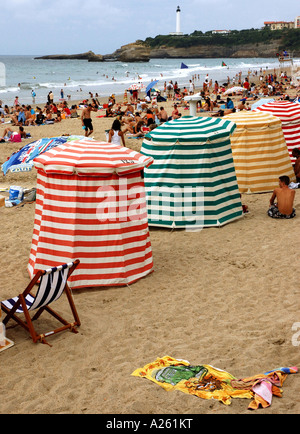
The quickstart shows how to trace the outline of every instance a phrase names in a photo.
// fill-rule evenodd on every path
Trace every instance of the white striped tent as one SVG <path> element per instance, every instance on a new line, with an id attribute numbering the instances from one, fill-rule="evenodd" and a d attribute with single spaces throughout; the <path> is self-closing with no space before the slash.
<path id="1" fill-rule="evenodd" d="M 259 193 L 271 191 L 278 186 L 278 180 L 279 176 L 286 175 L 290 177 L 291 181 L 294 180 L 294 173 L 288 151 L 282 130 L 280 119 L 270 114 L 259 111 L 242 111 L 230 114 L 223 118 L 236 123 L 237 127 L 231 138 L 231 145 L 237 179 L 240 192 L 253 193 Z"/>
<path id="2" fill-rule="evenodd" d="M 300 104 L 289 101 L 274 101 L 260 106 L 255 109 L 256 110 L 269 113 L 277 117 L 281 120 L 283 132 L 288 149 L 289 153 L 292 163 L 294 163 L 295 159 L 292 155 L 292 149 L 300 147 Z"/>
<path id="3" fill-rule="evenodd" d="M 242 206 L 233 161 L 230 140 L 230 136 L 235 128 L 235 123 L 218 118 L 185 116 L 179 119 L 167 122 L 156 128 L 144 139 L 141 150 L 142 154 L 153 157 L 154 163 L 144 171 L 144 176 L 147 199 L 148 220 L 149 225 L 167 227 L 195 229 L 199 228 L 224 225 L 242 216 Z"/>
<path id="4" fill-rule="evenodd" d="M 34 160 L 34 165 L 38 170 L 36 208 L 33 235 L 28 268 L 29 273 L 32 278 L 39 269 L 45 269 L 80 258 L 80 264 L 70 278 L 70 287 L 74 288 L 100 286 L 127 285 L 145 276 L 153 270 L 152 252 L 148 226 L 145 192 L 141 171 L 147 166 L 151 164 L 153 160 L 127 148 L 102 142 L 73 141 L 57 147 L 43 154 Z"/>

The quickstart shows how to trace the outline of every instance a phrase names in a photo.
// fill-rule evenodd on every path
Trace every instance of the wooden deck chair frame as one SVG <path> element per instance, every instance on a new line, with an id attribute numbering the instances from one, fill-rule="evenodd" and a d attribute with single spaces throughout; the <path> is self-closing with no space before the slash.
<path id="1" fill-rule="evenodd" d="M 72 332 L 77 333 L 76 327 L 80 326 L 80 321 L 67 280 L 79 264 L 80 262 L 78 259 L 69 264 L 66 264 L 46 270 L 39 270 L 33 278 L 23 293 L 11 300 L 16 300 L 12 308 L 10 310 L 5 304 L 8 300 L 1 302 L 2 311 L 7 314 L 3 320 L 3 324 L 6 325 L 11 318 L 15 321 L 30 333 L 34 343 L 39 341 L 47 344 L 51 346 L 46 340 L 45 337 L 58 333 L 69 328 Z M 67 321 L 45 303 L 40 307 L 34 308 L 31 310 L 37 310 L 35 314 L 31 317 L 29 312 L 31 309 L 27 307 L 27 296 L 30 295 L 36 300 L 39 293 L 43 275 L 54 273 L 61 270 L 61 267 L 68 268 L 67 276 L 61 284 L 63 288 L 55 299 L 56 300 L 65 292 L 74 318 L 74 322 L 69 322 Z M 60 327 L 42 334 L 37 333 L 33 325 L 33 321 L 37 320 L 45 310 L 46 311 L 64 325 Z M 20 318 L 16 313 L 18 309 L 22 310 L 25 317 L 25 321 Z M 31 292 L 33 288 L 39 281 L 41 281 L 35 295 Z M 43 297 L 47 296 L 46 292 L 41 294 Z"/>

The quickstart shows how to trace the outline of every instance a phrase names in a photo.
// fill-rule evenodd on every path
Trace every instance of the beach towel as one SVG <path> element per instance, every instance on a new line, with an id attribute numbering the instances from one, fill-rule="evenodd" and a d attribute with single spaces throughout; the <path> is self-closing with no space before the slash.
<path id="1" fill-rule="evenodd" d="M 23 141 L 21 139 L 21 135 L 18 133 L 15 132 L 11 134 L 9 140 L 9 141 L 14 142 L 19 142 Z"/>
<path id="2" fill-rule="evenodd" d="M 279 368 L 265 373 L 242 379 L 238 379 L 229 373 L 225 371 L 206 364 L 193 366 L 188 361 L 165 356 L 134 371 L 131 375 L 146 378 L 156 383 L 167 391 L 179 390 L 184 393 L 194 395 L 204 399 L 215 399 L 227 405 L 231 405 L 231 398 L 246 398 L 252 400 L 248 408 L 251 409 L 256 409 L 261 406 L 265 408 L 271 405 L 273 395 L 281 397 L 282 393 L 281 387 L 288 374 L 297 373 L 298 371 L 297 367 L 285 368 Z"/>

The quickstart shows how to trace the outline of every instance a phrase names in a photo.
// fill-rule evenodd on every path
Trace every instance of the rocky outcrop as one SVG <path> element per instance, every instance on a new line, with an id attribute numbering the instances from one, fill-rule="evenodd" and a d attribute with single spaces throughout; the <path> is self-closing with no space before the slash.
<path id="1" fill-rule="evenodd" d="M 151 52 L 150 48 L 145 45 L 141 43 L 135 43 L 127 44 L 118 49 L 112 54 L 104 55 L 104 60 L 115 60 L 125 62 L 146 62 L 150 60 L 150 52 Z"/>
<path id="2" fill-rule="evenodd" d="M 104 60 L 102 55 L 97 55 L 92 51 L 87 51 L 89 52 L 79 54 L 69 55 L 62 55 L 64 54 L 56 55 L 49 55 L 37 57 L 34 58 L 37 59 L 42 59 L 61 60 L 72 60 L 76 59 L 77 60 L 87 60 L 91 62 L 100 62 Z"/>

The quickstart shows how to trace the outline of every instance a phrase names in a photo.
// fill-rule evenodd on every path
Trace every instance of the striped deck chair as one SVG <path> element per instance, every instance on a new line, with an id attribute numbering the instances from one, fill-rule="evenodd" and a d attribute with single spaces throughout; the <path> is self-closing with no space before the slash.
<path id="1" fill-rule="evenodd" d="M 80 262 L 78 259 L 73 262 L 45 270 L 39 270 L 33 278 L 23 293 L 16 297 L 1 302 L 1 309 L 7 314 L 3 320 L 5 326 L 11 318 L 27 330 L 35 343 L 39 341 L 47 344 L 51 346 L 44 338 L 70 328 L 72 332 L 77 333 L 75 327 L 80 327 L 80 322 L 70 289 L 67 283 L 68 279 Z M 41 334 L 37 334 L 33 325 L 33 321 L 38 319 L 45 310 L 64 325 L 51 331 Z M 65 291 L 74 318 L 74 322 L 68 322 L 52 309 L 48 305 L 57 300 Z M 38 288 L 35 296 L 31 292 L 33 288 L 39 282 Z M 25 321 L 18 315 L 24 313 Z M 29 315 L 31 311 L 36 311 L 33 316 Z"/>

